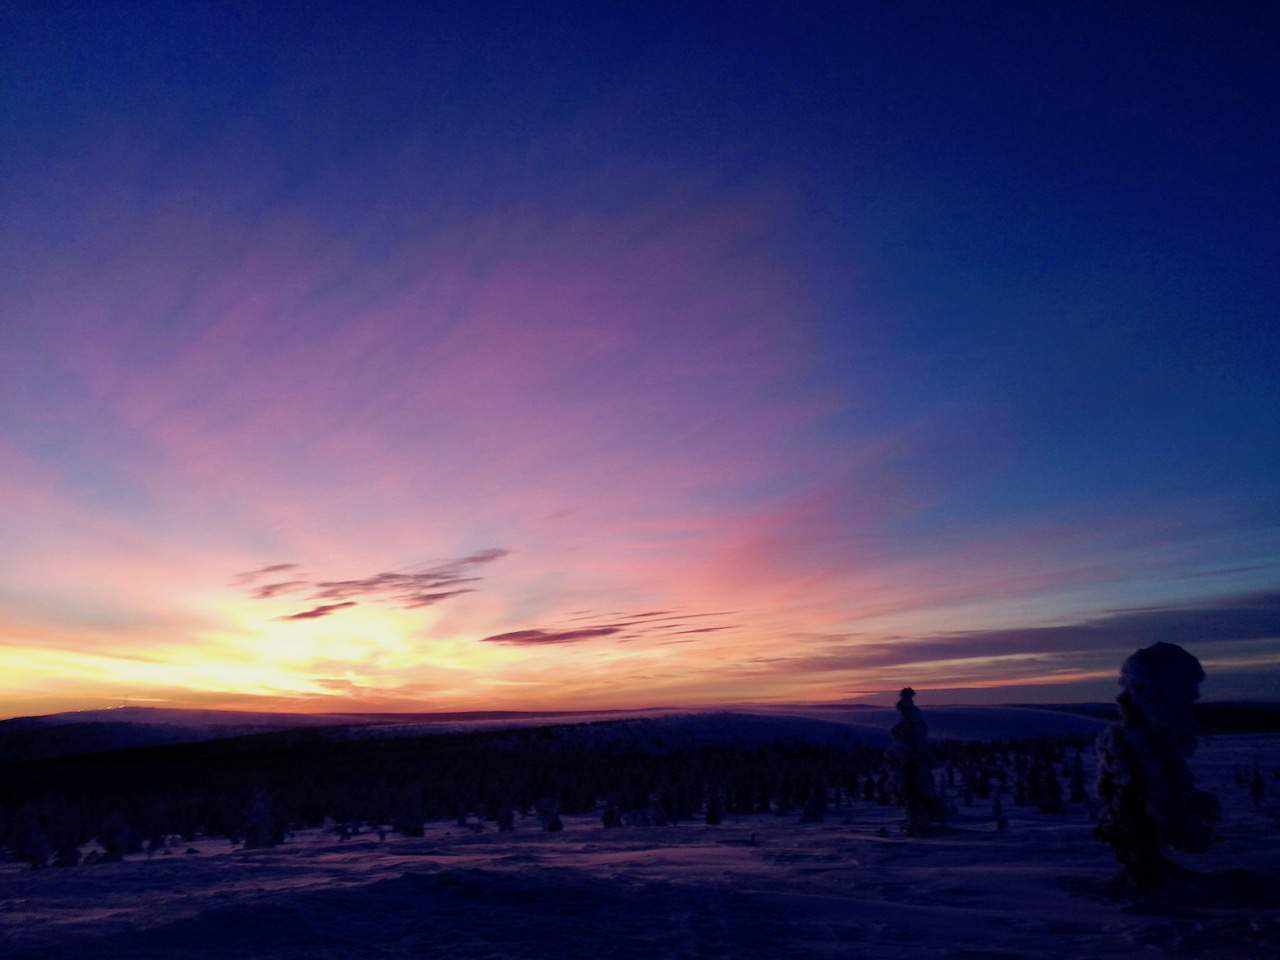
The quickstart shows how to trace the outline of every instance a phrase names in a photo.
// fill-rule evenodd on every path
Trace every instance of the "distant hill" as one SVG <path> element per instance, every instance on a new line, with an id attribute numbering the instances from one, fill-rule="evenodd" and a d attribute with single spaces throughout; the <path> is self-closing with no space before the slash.
<path id="1" fill-rule="evenodd" d="M 306 714 L 139 707 L 124 707 L 15 718 L 0 721 L 0 763 L 27 761 L 167 744 L 192 743 L 302 729 L 338 729 L 383 726 L 416 731 L 481 729 L 491 726 L 539 724 L 630 717 L 658 711 L 585 712 L 581 711 L 479 711 L 423 713 L 362 713 Z"/>
<path id="2" fill-rule="evenodd" d="M 37 717 L 16 718 L 0 722 L 0 761 L 15 762 L 158 745 L 195 742 L 276 731 L 314 724 L 294 721 L 294 717 L 246 714 L 242 717 L 207 717 L 212 711 L 192 711 L 192 716 L 179 716 L 183 711 L 161 711 L 165 716 L 140 715 L 132 709 L 118 711 L 92 711 Z"/>
<path id="3" fill-rule="evenodd" d="M 13 763 L 119 750 L 307 730 L 335 739 L 400 737 L 535 726 L 578 727 L 581 737 L 604 737 L 599 721 L 615 721 L 608 736 L 671 737 L 695 742 L 734 741 L 766 742 L 796 737 L 819 743 L 884 743 L 898 716 L 893 709 L 862 704 L 773 704 L 733 706 L 718 710 L 679 710 L 674 708 L 622 711 L 458 711 L 447 712 L 303 714 L 129 707 L 0 720 L 0 763 Z M 1115 703 L 1067 703 L 990 706 L 931 706 L 924 709 L 931 736 L 938 739 L 986 740 L 1047 736 L 1090 738 L 1117 715 Z M 1280 703 L 1253 702 L 1196 704 L 1202 730 L 1206 735 L 1280 732 Z"/>
<path id="4" fill-rule="evenodd" d="M 1280 701 L 1246 701 L 1220 702 L 1208 701 L 1193 706 L 1202 734 L 1211 735 L 1265 733 L 1280 733 Z M 1113 703 L 1075 703 L 1026 705 L 1038 709 L 1094 718 L 1108 723 L 1119 718 L 1117 704 Z"/>

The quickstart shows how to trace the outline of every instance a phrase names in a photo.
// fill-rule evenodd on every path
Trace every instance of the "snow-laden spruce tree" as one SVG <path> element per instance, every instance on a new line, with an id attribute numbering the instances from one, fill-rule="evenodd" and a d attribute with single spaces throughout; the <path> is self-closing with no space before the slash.
<path id="1" fill-rule="evenodd" d="M 928 833 L 932 827 L 942 822 L 945 810 L 943 801 L 935 791 L 932 775 L 927 738 L 927 727 L 920 709 L 914 705 L 915 692 L 911 687 L 902 688 L 896 708 L 901 718 L 890 731 L 892 743 L 887 755 L 893 770 L 897 800 L 906 812 L 906 831 L 909 835 L 918 836 Z"/>
<path id="2" fill-rule="evenodd" d="M 1187 760 L 1196 746 L 1196 725 L 1192 707 L 1205 674 L 1197 658 L 1175 644 L 1160 642 L 1135 652 L 1123 664 L 1120 675 L 1120 722 L 1111 725 L 1097 738 L 1097 791 L 1099 806 L 1095 835 L 1111 845 L 1129 881 L 1145 886 L 1157 883 L 1169 873 L 1168 848 L 1198 853 L 1208 847 L 1219 808 L 1213 795 L 1195 788 Z"/>

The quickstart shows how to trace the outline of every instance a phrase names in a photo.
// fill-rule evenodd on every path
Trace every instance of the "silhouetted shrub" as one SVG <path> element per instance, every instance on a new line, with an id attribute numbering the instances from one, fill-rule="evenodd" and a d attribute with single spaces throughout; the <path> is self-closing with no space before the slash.
<path id="1" fill-rule="evenodd" d="M 34 808 L 26 805 L 18 811 L 12 830 L 13 834 L 12 845 L 13 852 L 19 860 L 28 864 L 35 870 L 45 866 L 51 853 L 51 847 L 46 833 Z"/>
<path id="2" fill-rule="evenodd" d="M 536 811 L 543 830 L 547 832 L 558 832 L 563 830 L 563 823 L 559 815 L 559 802 L 554 798 L 546 797 L 539 800 L 536 805 Z"/>
<path id="3" fill-rule="evenodd" d="M 626 811 L 623 815 L 623 821 L 627 826 L 634 827 L 649 827 L 654 825 L 651 809 L 642 807 Z"/>
<path id="4" fill-rule="evenodd" d="M 499 805 L 494 819 L 500 832 L 512 832 L 515 828 L 515 814 L 513 809 L 510 804 L 503 803 Z"/>
<path id="5" fill-rule="evenodd" d="M 407 784 L 402 788 L 397 796 L 392 824 L 392 828 L 404 837 L 422 837 L 424 833 L 423 824 L 424 816 L 421 786 L 415 782 Z"/>
<path id="6" fill-rule="evenodd" d="M 103 849 L 102 859 L 111 862 L 121 860 L 126 854 L 139 852 L 141 844 L 121 812 L 117 810 L 110 814 L 104 822 L 97 838 L 100 845 Z"/>
<path id="7" fill-rule="evenodd" d="M 603 828 L 617 828 L 622 826 L 622 813 L 619 807 L 613 800 L 608 800 L 605 805 L 601 817 Z"/>
<path id="8" fill-rule="evenodd" d="M 270 796 L 264 791 L 258 791 L 250 808 L 244 830 L 244 846 L 248 849 L 258 849 L 272 847 L 283 840 L 283 830 L 274 817 Z"/>
<path id="9" fill-rule="evenodd" d="M 719 789 L 713 788 L 710 793 L 707 800 L 704 822 L 708 825 L 720 825 L 723 820 L 724 811 Z"/>
<path id="10" fill-rule="evenodd" d="M 815 783 L 811 789 L 802 810 L 801 823 L 818 823 L 824 821 L 827 810 L 827 799 L 825 787 L 821 784 Z"/>

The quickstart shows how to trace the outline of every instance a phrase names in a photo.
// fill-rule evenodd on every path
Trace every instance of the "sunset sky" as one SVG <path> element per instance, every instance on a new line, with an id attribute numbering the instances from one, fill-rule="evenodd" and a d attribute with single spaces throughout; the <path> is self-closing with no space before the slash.
<path id="1" fill-rule="evenodd" d="M 1133 6 L 784 4 L 764 8 L 674 5 L 13 3 L 0 12 L 0 717 L 126 704 L 300 710 L 573 709 L 866 698 L 910 683 L 939 702 L 1109 699 L 1119 661 L 1137 646 L 1166 638 L 1205 661 L 1207 698 L 1280 696 L 1280 136 L 1274 26 L 1234 13 Z"/>

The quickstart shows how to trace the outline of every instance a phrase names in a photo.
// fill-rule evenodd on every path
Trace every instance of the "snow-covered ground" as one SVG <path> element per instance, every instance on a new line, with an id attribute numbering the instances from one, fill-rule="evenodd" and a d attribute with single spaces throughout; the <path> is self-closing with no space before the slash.
<path id="1" fill-rule="evenodd" d="M 472 958 L 808 957 L 929 958 L 1161 957 L 1256 958 L 1280 956 L 1280 782 L 1270 778 L 1280 761 L 1280 736 L 1206 739 L 1194 760 L 1198 781 L 1219 795 L 1225 814 L 1214 849 L 1182 863 L 1203 875 L 1157 897 L 1135 898 L 1110 883 L 1116 869 L 1108 849 L 1092 840 L 1086 811 L 1073 806 L 1065 816 L 1047 816 L 1008 804 L 1009 831 L 997 834 L 987 805 L 962 806 L 945 832 L 923 840 L 902 837 L 899 811 L 861 802 L 835 809 L 821 825 L 766 815 L 732 818 L 723 825 L 603 830 L 597 817 L 567 817 L 563 834 L 544 834 L 527 818 L 514 834 L 474 833 L 451 824 L 429 823 L 423 840 L 363 834 L 344 842 L 322 831 L 301 832 L 288 844 L 266 851 L 240 851 L 221 839 L 177 845 L 172 855 L 33 872 L 14 863 L 0 864 L 0 958 L 212 957 L 325 958 L 437 957 Z M 1267 773 L 1268 801 L 1258 812 L 1232 773 L 1257 758 Z"/>

